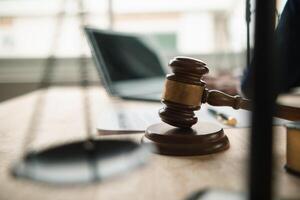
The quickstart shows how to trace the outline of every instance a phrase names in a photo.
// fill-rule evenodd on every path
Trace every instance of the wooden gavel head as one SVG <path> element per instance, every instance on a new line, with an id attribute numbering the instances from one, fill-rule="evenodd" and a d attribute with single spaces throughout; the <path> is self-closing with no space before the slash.
<path id="1" fill-rule="evenodd" d="M 176 57 L 170 61 L 169 65 L 172 69 L 172 73 L 167 75 L 166 78 L 165 87 L 162 98 L 162 102 L 165 106 L 159 111 L 159 115 L 162 121 L 173 126 L 184 128 L 188 128 L 197 123 L 197 118 L 195 115 L 194 111 L 199 110 L 201 106 L 202 99 L 205 89 L 206 83 L 201 80 L 202 76 L 210 72 L 203 61 L 191 58 L 185 57 Z"/>

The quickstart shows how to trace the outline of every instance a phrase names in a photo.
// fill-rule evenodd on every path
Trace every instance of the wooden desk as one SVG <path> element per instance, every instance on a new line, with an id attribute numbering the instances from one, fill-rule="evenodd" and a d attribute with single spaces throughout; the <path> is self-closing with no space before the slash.
<path id="1" fill-rule="evenodd" d="M 249 134 L 247 129 L 225 129 L 231 143 L 231 147 L 228 151 L 214 155 L 198 157 L 172 157 L 153 155 L 149 165 L 143 168 L 122 177 L 115 178 L 106 182 L 83 186 L 65 187 L 56 187 L 24 180 L 18 180 L 10 176 L 9 169 L 12 163 L 22 155 L 22 147 L 35 102 L 40 91 L 36 91 L 0 104 L 0 162 L 0 200 L 11 199 L 17 200 L 25 199 L 38 200 L 45 199 L 65 200 L 122 199 L 182 199 L 195 190 L 211 187 L 240 191 L 245 190 L 246 186 L 248 143 Z M 84 138 L 85 134 L 83 107 L 82 89 L 75 87 L 52 87 L 45 94 L 45 105 L 43 112 L 38 121 L 37 134 L 31 146 L 33 149 Z M 277 186 L 276 192 L 285 197 L 293 197 L 300 198 L 300 179 L 286 173 L 283 167 L 285 163 L 285 128 L 276 126 L 276 149 L 275 153 Z M 90 98 L 92 131 L 96 134 L 95 126 L 97 119 L 97 113 L 101 112 L 101 107 L 106 105 L 98 102 L 110 102 L 103 89 L 91 86 L 88 90 Z M 114 138 L 125 138 L 129 137 L 136 140 L 140 140 L 141 134 L 134 134 L 123 136 L 108 136 Z"/>

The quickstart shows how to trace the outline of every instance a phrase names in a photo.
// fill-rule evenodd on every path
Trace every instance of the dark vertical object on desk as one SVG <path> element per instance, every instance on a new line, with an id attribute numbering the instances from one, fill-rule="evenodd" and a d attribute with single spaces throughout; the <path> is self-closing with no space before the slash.
<path id="1" fill-rule="evenodd" d="M 246 4 L 245 15 L 246 22 L 247 38 L 247 67 L 251 66 L 250 65 L 250 30 L 251 14 L 251 4 L 250 0 L 246 0 Z"/>
<path id="2" fill-rule="evenodd" d="M 274 83 L 276 72 L 274 58 L 274 44 L 275 10 L 275 0 L 256 0 L 255 31 L 255 39 L 253 61 L 254 80 L 252 85 L 253 99 L 252 129 L 250 150 L 251 150 L 250 156 L 249 195 L 249 199 L 253 200 L 260 199 L 268 200 L 272 199 L 273 194 L 272 185 L 272 145 L 273 141 L 272 130 L 272 117 L 274 110 L 276 92 L 275 91 L 275 81 Z"/>

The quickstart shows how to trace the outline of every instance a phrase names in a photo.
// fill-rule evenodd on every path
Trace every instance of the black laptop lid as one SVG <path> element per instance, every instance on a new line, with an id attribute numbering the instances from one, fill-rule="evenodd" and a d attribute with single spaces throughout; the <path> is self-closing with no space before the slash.
<path id="1" fill-rule="evenodd" d="M 93 52 L 95 59 L 96 57 L 98 71 L 102 73 L 100 77 L 106 79 L 106 84 L 111 84 L 114 82 L 137 79 L 160 77 L 164 76 L 165 74 L 161 65 L 158 57 L 153 50 L 148 47 L 140 38 L 130 35 L 122 34 L 114 32 L 98 30 L 90 28 L 84 28 L 89 38 L 91 47 L 95 51 Z"/>

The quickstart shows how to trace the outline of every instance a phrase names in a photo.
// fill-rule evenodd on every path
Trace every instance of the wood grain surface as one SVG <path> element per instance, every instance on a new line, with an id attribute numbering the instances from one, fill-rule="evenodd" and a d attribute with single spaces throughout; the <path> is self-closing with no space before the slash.
<path id="1" fill-rule="evenodd" d="M 103 199 L 158 199 L 171 200 L 183 199 L 193 191 L 206 188 L 218 188 L 244 192 L 246 188 L 249 129 L 226 129 L 225 132 L 231 143 L 230 149 L 224 152 L 207 156 L 185 157 L 173 157 L 153 155 L 149 164 L 143 168 L 121 177 L 117 177 L 102 183 L 79 186 L 60 187 L 37 183 L 13 178 L 9 173 L 10 167 L 22 154 L 24 150 L 24 140 L 30 132 L 29 126 L 35 103 L 42 92 L 45 104 L 38 117 L 34 135 L 27 148 L 42 148 L 56 144 L 86 138 L 82 88 L 77 87 L 53 87 L 45 91 L 37 91 L 0 103 L 0 200 L 6 200 L 10 199 L 17 200 L 25 199 L 38 200 L 50 200 Z M 300 198 L 300 179 L 286 173 L 284 169 L 285 159 L 286 132 L 284 127 L 275 127 L 276 133 L 275 155 L 276 167 L 276 193 L 283 197 L 289 197 Z M 90 102 L 91 123 L 94 136 L 97 137 L 96 128 L 97 116 L 103 106 L 111 105 L 114 100 L 108 98 L 103 89 L 96 87 L 89 87 L 88 91 Z M 117 139 L 128 138 L 133 140 L 140 141 L 142 134 L 127 134 L 129 135 L 100 136 L 100 139 L 113 138 Z"/>

